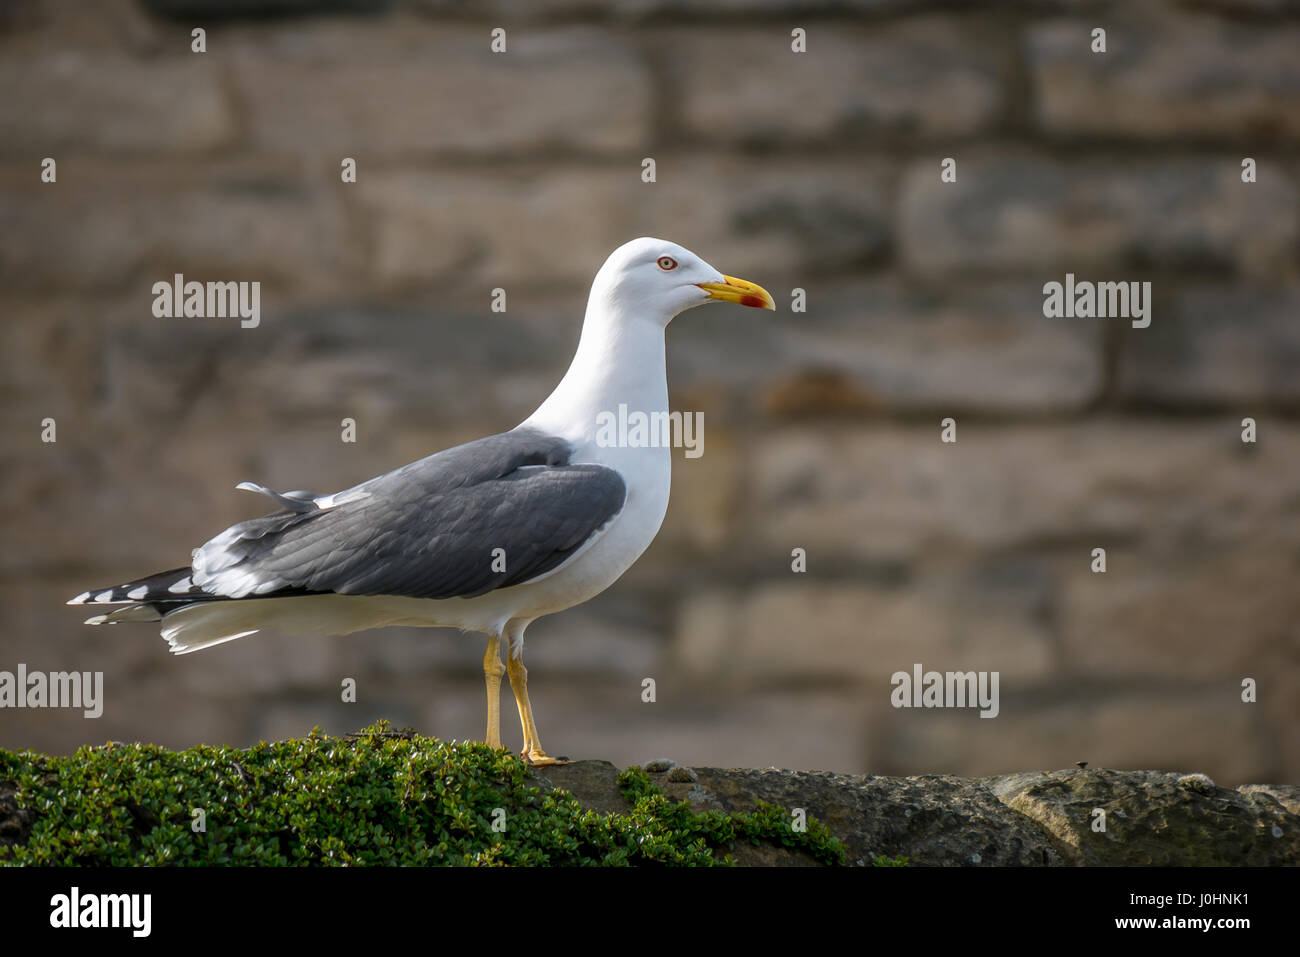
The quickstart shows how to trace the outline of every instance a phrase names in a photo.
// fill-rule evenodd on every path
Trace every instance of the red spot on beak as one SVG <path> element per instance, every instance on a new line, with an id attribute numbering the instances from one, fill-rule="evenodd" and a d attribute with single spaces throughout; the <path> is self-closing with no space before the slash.
<path id="1" fill-rule="evenodd" d="M 750 307 L 761 308 L 765 307 L 766 303 L 761 297 L 748 295 L 744 295 L 739 299 L 740 304 Z"/>

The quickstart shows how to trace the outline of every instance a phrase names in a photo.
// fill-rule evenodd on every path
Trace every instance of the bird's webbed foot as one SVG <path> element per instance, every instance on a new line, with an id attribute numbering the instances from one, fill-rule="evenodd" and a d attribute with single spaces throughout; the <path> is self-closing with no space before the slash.
<path id="1" fill-rule="evenodd" d="M 570 763 L 570 759 L 564 756 L 556 757 L 550 755 L 540 749 L 526 749 L 521 752 L 521 757 L 525 762 L 534 767 L 558 766 Z"/>

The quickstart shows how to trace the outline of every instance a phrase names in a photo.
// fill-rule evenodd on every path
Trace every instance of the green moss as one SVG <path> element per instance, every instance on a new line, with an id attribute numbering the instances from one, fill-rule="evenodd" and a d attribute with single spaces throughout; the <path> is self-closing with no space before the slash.
<path id="1" fill-rule="evenodd" d="M 729 814 L 718 811 L 694 812 L 687 801 L 672 802 L 641 768 L 632 767 L 619 774 L 619 786 L 632 808 L 627 816 L 641 837 L 643 854 L 656 863 L 701 865 L 716 863 L 734 864 L 729 852 L 719 862 L 714 855 L 717 851 L 733 848 L 736 842 L 742 840 L 758 845 L 763 843 L 776 844 L 805 852 L 822 864 L 843 865 L 847 856 L 845 848 L 821 822 L 809 817 L 804 830 L 795 831 L 790 811 L 760 800 L 752 812 Z"/>
<path id="2" fill-rule="evenodd" d="M 794 832 L 788 812 L 767 804 L 748 814 L 694 813 L 687 802 L 671 802 L 639 768 L 624 772 L 619 781 L 631 806 L 627 813 L 605 815 L 582 808 L 566 791 L 543 793 L 531 782 L 527 766 L 509 753 L 479 744 L 450 744 L 391 729 L 385 721 L 345 740 L 314 732 L 306 738 L 240 749 L 202 746 L 178 752 L 142 744 L 84 748 L 69 757 L 0 750 L 0 782 L 12 782 L 18 807 L 29 809 L 35 819 L 23 842 L 0 847 L 0 865 L 244 865 L 267 866 L 415 865 L 709 865 L 732 862 L 729 852 L 739 840 L 798 848 L 827 864 L 843 864 L 846 851 L 821 823 L 809 819 L 806 831 Z M 205 831 L 195 831 L 196 809 L 202 809 Z"/>

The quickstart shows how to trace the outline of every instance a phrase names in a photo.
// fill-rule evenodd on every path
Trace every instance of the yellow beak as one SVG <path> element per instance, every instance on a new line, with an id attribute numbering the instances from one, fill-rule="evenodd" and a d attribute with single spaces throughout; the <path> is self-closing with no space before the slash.
<path id="1" fill-rule="evenodd" d="M 766 290 L 755 284 L 744 280 L 724 275 L 725 283 L 704 283 L 696 285 L 708 294 L 709 298 L 751 307 L 775 310 L 774 300 Z"/>

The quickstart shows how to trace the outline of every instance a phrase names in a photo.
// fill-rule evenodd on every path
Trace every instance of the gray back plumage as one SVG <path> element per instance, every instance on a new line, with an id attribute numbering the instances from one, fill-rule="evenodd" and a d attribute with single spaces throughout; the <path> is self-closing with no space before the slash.
<path id="1" fill-rule="evenodd" d="M 194 552 L 194 584 L 209 593 L 231 597 L 268 596 L 287 591 L 330 592 L 352 595 L 392 595 L 437 599 L 469 597 L 528 581 L 559 566 L 609 523 L 625 504 L 626 486 L 618 472 L 600 465 L 568 463 L 573 451 L 566 441 L 531 429 L 516 429 L 449 449 L 407 465 L 334 496 L 338 504 L 306 507 L 297 492 L 284 510 L 234 525 Z M 493 560 L 504 552 L 504 572 Z"/>

